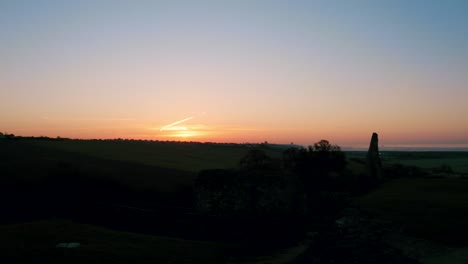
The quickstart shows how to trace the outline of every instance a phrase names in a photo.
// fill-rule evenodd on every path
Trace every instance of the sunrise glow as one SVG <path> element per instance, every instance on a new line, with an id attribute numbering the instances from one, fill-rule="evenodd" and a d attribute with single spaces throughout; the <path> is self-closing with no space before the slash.
<path id="1" fill-rule="evenodd" d="M 28 5 L 13 1 L 0 3 L 0 92 L 0 131 L 19 135 L 80 138 L 116 138 L 218 142 L 261 142 L 310 144 L 324 138 L 345 146 L 366 145 L 372 132 L 378 132 L 384 145 L 468 145 L 466 114 L 468 110 L 468 26 L 468 5 L 462 1 L 377 1 L 369 3 L 345 1 L 338 5 L 328 1 L 299 1 L 285 2 L 243 1 L 219 2 L 203 1 L 134 3 L 130 1 L 109 2 L 77 1 L 58 3 L 47 1 Z"/>

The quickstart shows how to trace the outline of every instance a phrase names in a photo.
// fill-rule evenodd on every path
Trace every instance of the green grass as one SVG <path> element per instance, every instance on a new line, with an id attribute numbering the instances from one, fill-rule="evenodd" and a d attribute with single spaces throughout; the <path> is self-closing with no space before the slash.
<path id="1" fill-rule="evenodd" d="M 424 159 L 406 160 L 402 160 L 397 163 L 399 163 L 403 165 L 420 167 L 423 168 L 427 169 L 431 169 L 439 167 L 443 165 L 447 165 L 451 167 L 454 171 L 454 172 L 463 173 L 468 173 L 468 158 L 442 158 L 438 159 Z"/>
<path id="2" fill-rule="evenodd" d="M 242 145 L 189 143 L 126 141 L 69 140 L 61 141 L 21 139 L 19 140 L 0 140 L 0 191 L 15 189 L 31 196 L 43 197 L 48 188 L 61 184 L 57 190 L 71 190 L 76 189 L 80 197 L 88 198 L 93 197 L 102 200 L 124 200 L 128 203 L 143 205 L 153 205 L 156 200 L 169 202 L 173 205 L 191 206 L 193 202 L 191 191 L 195 177 L 200 170 L 205 169 L 237 167 L 239 160 L 252 148 Z M 272 147 L 263 147 L 269 155 L 278 157 L 283 149 Z"/>
<path id="3" fill-rule="evenodd" d="M 136 190 L 154 190 L 164 192 L 169 192 L 182 185 L 191 185 L 192 181 L 196 174 L 192 172 L 168 168 L 147 165 L 135 162 L 117 160 L 105 159 L 86 154 L 68 151 L 58 148 L 51 147 L 53 142 L 38 142 L 20 141 L 0 141 L 0 166 L 1 170 L 0 183 L 11 181 L 22 183 L 37 184 L 52 175 L 57 175 L 64 179 L 71 178 L 79 178 L 96 179 L 115 182 Z M 115 152 L 126 152 L 125 148 L 122 148 Z M 112 148 L 107 151 L 111 152 Z"/>
<path id="4" fill-rule="evenodd" d="M 455 171 L 453 172 L 468 174 L 468 152 L 398 152 L 388 151 L 383 153 L 383 160 L 384 164 L 392 164 L 399 163 L 404 165 L 413 166 L 429 169 L 440 167 L 442 165 L 447 165 L 451 167 Z"/>
<path id="5" fill-rule="evenodd" d="M 237 167 L 240 159 L 247 153 L 250 148 L 242 145 L 187 143 L 163 142 L 127 141 L 106 141 L 84 140 L 48 141 L 34 140 L 30 140 L 29 143 L 39 146 L 88 155 L 97 158 L 113 160 L 133 162 L 147 165 L 181 170 L 195 172 L 206 169 L 220 169 Z M 271 148 L 267 150 L 268 155 L 275 157 L 280 157 L 281 149 Z"/>
<path id="6" fill-rule="evenodd" d="M 357 203 L 364 208 L 387 220 L 392 221 L 402 227 L 407 232 L 412 235 L 450 245 L 457 245 L 468 246 L 468 226 L 468 180 L 460 179 L 432 179 L 417 178 L 413 179 L 400 179 L 391 181 L 386 183 L 378 189 L 358 199 Z"/>
<path id="7" fill-rule="evenodd" d="M 3 263 L 78 263 L 82 264 L 99 263 L 217 263 L 223 263 L 227 246 L 219 243 L 213 243 L 144 235 L 125 232 L 120 232 L 72 222 L 54 220 L 56 221 L 44 221 L 0 226 L 0 253 Z M 81 247 L 73 249 L 56 248 L 56 244 L 65 242 L 81 242 Z"/>
<path id="8" fill-rule="evenodd" d="M 414 166 L 426 169 L 438 168 L 442 165 L 447 165 L 451 167 L 455 173 L 468 174 L 468 152 L 458 151 L 382 151 L 381 154 L 383 165 L 400 164 L 410 166 Z M 348 151 L 346 153 L 348 158 L 356 158 L 365 160 L 367 152 L 363 151 Z"/>

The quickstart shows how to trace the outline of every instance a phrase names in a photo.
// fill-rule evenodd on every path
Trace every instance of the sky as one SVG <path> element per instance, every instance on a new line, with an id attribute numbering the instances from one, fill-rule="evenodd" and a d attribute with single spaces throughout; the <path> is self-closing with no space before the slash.
<path id="1" fill-rule="evenodd" d="M 392 146 L 468 146 L 468 0 L 392 0 L 262 1 L 245 0 L 233 1 L 141 1 L 3 0 L 0 4 L 0 131 L 19 135 L 82 138 L 120 138 L 222 142 L 257 142 L 311 144 L 323 138 L 341 146 L 357 147 L 368 145 L 372 132 L 379 133 L 381 144 Z"/>

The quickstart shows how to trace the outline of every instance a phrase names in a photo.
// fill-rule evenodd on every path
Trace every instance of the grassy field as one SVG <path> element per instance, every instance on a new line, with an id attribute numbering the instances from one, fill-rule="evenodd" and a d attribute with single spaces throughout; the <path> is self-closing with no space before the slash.
<path id="1" fill-rule="evenodd" d="M 193 202 L 192 183 L 199 170 L 211 168 L 228 168 L 237 166 L 240 159 L 250 148 L 246 146 L 190 143 L 176 143 L 129 141 L 61 141 L 21 139 L 17 140 L 0 140 L 0 200 L 8 201 L 0 213 L 0 256 L 9 263 L 223 263 L 227 255 L 225 251 L 227 246 L 220 242 L 212 243 L 175 239 L 108 230 L 103 228 L 66 221 L 37 221 L 39 219 L 67 218 L 70 214 L 66 208 L 81 208 L 88 216 L 89 223 L 99 225 L 99 220 L 94 220 L 93 209 L 88 207 L 96 203 L 107 205 L 112 204 L 120 204 L 144 208 L 163 206 L 172 207 L 191 207 Z M 75 249 L 54 248 L 56 244 L 62 242 L 80 242 L 82 247 Z M 125 225 L 129 221 L 135 221 L 141 214 L 135 213 L 126 219 L 115 219 Z M 275 148 L 266 148 L 270 154 L 279 156 L 282 151 Z M 250 252 L 237 246 L 229 246 L 230 250 Z M 24 221 L 36 221 L 29 223 L 17 223 Z M 142 221 L 138 221 L 136 225 L 143 225 Z"/>
<path id="2" fill-rule="evenodd" d="M 41 181 L 55 175 L 54 181 L 60 178 L 67 179 L 102 179 L 101 183 L 91 182 L 100 188 L 93 197 L 100 200 L 122 198 L 122 189 L 108 187 L 108 182 L 136 190 L 127 194 L 126 200 L 133 199 L 145 208 L 144 202 L 152 203 L 159 199 L 155 192 L 172 193 L 178 197 L 181 186 L 190 187 L 197 172 L 204 169 L 236 167 L 240 159 L 250 148 L 244 145 L 126 141 L 71 141 L 29 140 L 0 141 L 0 163 L 1 169 L 0 186 L 5 199 L 12 195 L 19 199 L 24 196 L 30 199 L 44 195 L 48 190 L 36 191 L 42 188 Z M 386 219 L 392 220 L 414 235 L 445 243 L 468 245 L 465 241 L 468 234 L 468 180 L 458 179 L 433 179 L 416 178 L 391 180 L 378 189 L 358 200 L 361 206 Z M 433 168 L 445 164 L 451 166 L 455 172 L 468 172 L 468 152 L 383 152 L 383 165 L 398 163 L 427 168 Z M 366 173 L 365 152 L 348 153 L 348 157 L 356 158 L 350 161 L 348 169 L 356 174 Z M 70 181 L 67 186 L 83 185 L 86 195 L 92 195 L 86 187 L 91 181 Z M 280 157 L 282 148 L 264 148 L 271 157 Z M 16 183 L 15 194 L 8 194 L 10 187 L 6 185 L 10 180 Z M 72 195 L 72 193 L 61 193 L 60 190 L 53 195 Z M 151 192 L 151 198 L 146 197 L 147 192 Z"/>
<path id="3" fill-rule="evenodd" d="M 190 185 L 196 174 L 192 172 L 145 164 L 123 160 L 116 160 L 101 158 L 78 152 L 69 151 L 54 147 L 54 142 L 48 141 L 44 142 L 28 141 L 0 141 L 0 163 L 2 174 L 0 178 L 0 182 L 11 180 L 20 183 L 37 183 L 47 177 L 56 176 L 64 180 L 74 178 L 82 178 L 113 182 L 117 184 L 123 184 L 127 187 L 140 190 L 154 190 L 162 192 L 168 192 L 181 185 Z M 106 151 L 113 152 L 126 152 L 125 148 L 115 149 L 110 148 Z"/>
<path id="4" fill-rule="evenodd" d="M 412 235 L 449 245 L 468 246 L 468 201 L 468 180 L 464 179 L 435 179 L 415 178 L 413 179 L 397 179 L 386 183 L 378 189 L 358 199 L 357 203 L 365 209 L 384 219 L 392 221 L 402 227 L 404 231 Z"/>
<path id="5" fill-rule="evenodd" d="M 455 173 L 468 174 L 468 152 L 456 151 L 382 151 L 381 156 L 383 165 L 402 164 L 402 165 L 420 167 L 420 168 L 429 169 L 439 168 L 443 165 L 447 165 L 451 167 Z M 348 158 L 352 158 L 365 159 L 367 152 L 363 151 L 348 151 L 346 153 Z"/>
<path id="6" fill-rule="evenodd" d="M 56 204 L 66 197 L 76 202 L 87 203 L 94 201 L 108 203 L 119 203 L 137 207 L 178 206 L 189 207 L 193 206 L 193 182 L 199 170 L 205 169 L 237 167 L 240 159 L 252 148 L 245 145 L 131 141 L 120 140 L 110 141 L 86 140 L 59 140 L 17 139 L 19 140 L 0 140 L 0 198 L 16 197 L 9 203 L 11 210 L 23 206 Z M 276 147 L 263 147 L 269 155 L 279 157 L 283 149 Z"/>
<path id="7" fill-rule="evenodd" d="M 240 159 L 247 153 L 250 148 L 244 145 L 189 143 L 159 142 L 133 141 L 106 141 L 84 140 L 49 141 L 31 140 L 30 143 L 36 145 L 71 152 L 83 154 L 102 159 L 115 160 L 133 162 L 147 165 L 181 170 L 195 172 L 206 169 L 220 169 L 237 167 Z M 282 150 L 277 148 L 265 148 L 266 152 L 273 157 L 280 157 Z"/>
<path id="8" fill-rule="evenodd" d="M 468 152 L 406 152 L 388 151 L 383 153 L 383 162 L 389 164 L 399 163 L 404 165 L 413 166 L 429 169 L 437 168 L 443 165 L 447 165 L 451 167 L 454 172 L 468 174 Z"/>
<path id="9" fill-rule="evenodd" d="M 203 169 L 226 168 L 236 168 L 240 160 L 251 148 L 244 145 L 161 142 L 129 141 L 66 140 L 60 141 L 22 139 L 24 140 L 0 140 L 0 163 L 2 174 L 0 178 L 0 183 L 11 180 L 20 183 L 35 183 L 53 175 L 62 179 L 81 178 L 109 181 L 133 189 L 170 193 L 177 189 L 190 187 L 198 172 Z M 265 150 L 270 156 L 280 157 L 282 149 L 268 146 Z"/>
<path id="10" fill-rule="evenodd" d="M 0 253 L 3 263 L 111 263 L 115 264 L 122 263 L 223 263 L 225 259 L 227 246 L 219 243 L 210 243 L 137 234 L 124 232 L 119 232 L 97 227 L 65 221 L 53 220 L 0 226 Z M 68 243 L 71 242 L 78 242 L 82 245 L 78 248 L 67 249 L 63 248 L 56 248 L 57 243 Z"/>

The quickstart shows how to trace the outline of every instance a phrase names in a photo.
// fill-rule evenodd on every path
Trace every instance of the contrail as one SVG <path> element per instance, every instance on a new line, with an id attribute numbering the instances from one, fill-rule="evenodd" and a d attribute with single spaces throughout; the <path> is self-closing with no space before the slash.
<path id="1" fill-rule="evenodd" d="M 193 118 L 194 117 L 190 117 L 186 118 L 182 120 L 172 123 L 161 128 L 160 131 L 162 131 L 168 128 L 181 123 L 189 120 Z"/>

